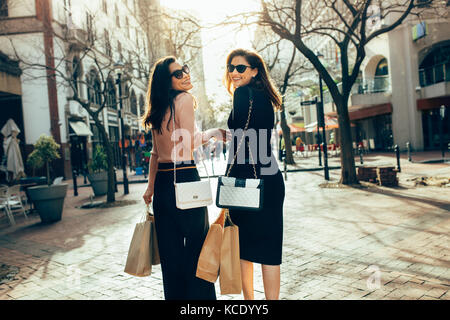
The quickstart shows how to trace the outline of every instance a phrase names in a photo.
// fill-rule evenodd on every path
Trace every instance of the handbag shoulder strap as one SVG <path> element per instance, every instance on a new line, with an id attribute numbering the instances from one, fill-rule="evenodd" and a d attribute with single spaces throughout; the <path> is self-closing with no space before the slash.
<path id="1" fill-rule="evenodd" d="M 232 162 L 231 163 L 226 175 L 228 177 L 235 162 L 237 157 L 237 155 L 240 149 L 245 136 L 245 133 L 248 129 L 249 124 L 253 107 L 253 93 L 252 89 L 248 86 L 247 87 L 249 91 L 249 108 L 247 120 L 244 129 L 241 139 L 239 143 Z M 249 152 L 251 159 L 253 167 L 254 175 L 255 179 L 257 179 L 256 168 L 254 159 L 251 150 L 251 148 L 249 148 Z M 234 106 L 233 108 L 233 118 L 234 116 Z"/>

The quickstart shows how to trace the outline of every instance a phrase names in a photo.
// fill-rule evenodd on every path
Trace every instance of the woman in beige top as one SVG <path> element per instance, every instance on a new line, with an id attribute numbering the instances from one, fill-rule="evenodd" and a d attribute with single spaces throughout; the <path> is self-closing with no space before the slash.
<path id="1" fill-rule="evenodd" d="M 150 80 L 147 97 L 147 109 L 143 121 L 144 127 L 152 130 L 153 147 L 150 161 L 148 187 L 143 197 L 147 204 L 153 203 L 155 218 L 155 224 L 160 254 L 165 298 L 169 300 L 201 299 L 199 300 L 216 299 L 214 284 L 195 277 L 198 258 L 209 227 L 207 207 L 203 207 L 184 210 L 178 209 L 175 204 L 174 175 L 174 164 L 176 151 L 176 176 L 177 182 L 199 181 L 200 179 L 194 160 L 193 151 L 199 146 L 208 142 L 212 137 L 225 141 L 227 136 L 226 131 L 222 129 L 211 129 L 201 133 L 195 125 L 194 112 L 196 105 L 196 100 L 188 91 L 193 87 L 190 80 L 189 69 L 186 65 L 182 66 L 177 62 L 175 58 L 170 56 L 160 59 L 155 65 Z M 173 117 L 175 126 L 175 132 L 173 132 Z M 172 136 L 177 147 L 174 151 L 174 143 Z"/>

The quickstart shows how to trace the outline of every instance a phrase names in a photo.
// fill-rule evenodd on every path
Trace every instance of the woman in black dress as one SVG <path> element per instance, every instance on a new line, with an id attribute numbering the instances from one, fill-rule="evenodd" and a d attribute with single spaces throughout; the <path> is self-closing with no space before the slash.
<path id="1" fill-rule="evenodd" d="M 256 212 L 231 209 L 230 214 L 232 220 L 239 228 L 240 251 L 243 291 L 245 299 L 253 299 L 253 263 L 261 264 L 266 300 L 279 299 L 280 283 L 280 267 L 282 260 L 283 222 L 283 206 L 285 194 L 285 188 L 283 178 L 271 149 L 270 141 L 274 124 L 274 109 L 280 109 L 282 102 L 281 96 L 270 80 L 266 65 L 260 55 L 254 52 L 242 49 L 236 49 L 227 56 L 227 70 L 225 76 L 225 84 L 229 93 L 233 95 L 233 108 L 228 120 L 228 125 L 232 132 L 238 129 L 244 129 L 248 118 L 250 93 L 253 100 L 253 106 L 248 127 L 248 131 L 256 134 L 256 139 L 248 139 L 238 152 L 245 152 L 245 163 L 236 160 L 230 172 L 230 177 L 243 178 L 254 178 L 254 167 L 258 178 L 264 180 L 263 203 L 263 210 Z M 239 140 L 237 134 L 233 134 L 233 146 L 230 150 L 227 172 L 236 152 Z M 243 155 L 238 155 L 236 159 L 243 159 Z M 255 166 L 251 163 L 253 157 Z"/>

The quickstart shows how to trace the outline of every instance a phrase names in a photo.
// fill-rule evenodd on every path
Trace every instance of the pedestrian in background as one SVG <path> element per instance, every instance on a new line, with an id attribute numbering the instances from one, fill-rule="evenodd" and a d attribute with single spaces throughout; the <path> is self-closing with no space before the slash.
<path id="1" fill-rule="evenodd" d="M 225 85 L 227 90 L 233 97 L 233 109 L 228 119 L 228 127 L 233 130 L 244 129 L 248 120 L 250 92 L 250 87 L 253 97 L 253 106 L 248 126 L 248 130 L 255 130 L 257 141 L 257 153 L 252 155 L 254 160 L 258 179 L 264 179 L 263 204 L 263 210 L 256 212 L 242 210 L 230 209 L 231 220 L 239 227 L 239 233 L 242 283 L 244 299 L 254 299 L 253 280 L 253 263 L 258 263 L 262 265 L 262 274 L 266 299 L 274 300 L 279 298 L 280 284 L 280 267 L 282 260 L 283 221 L 283 206 L 285 194 L 285 187 L 283 178 L 271 149 L 271 138 L 274 125 L 274 109 L 279 110 L 282 104 L 281 96 L 270 80 L 266 65 L 260 55 L 254 52 L 242 49 L 236 49 L 229 54 L 226 61 Z M 235 163 L 230 172 L 230 177 L 243 178 L 254 178 L 254 168 L 250 161 L 249 155 L 250 149 L 248 143 L 244 143 L 242 149 L 238 152 L 245 152 L 245 164 Z M 227 171 L 238 147 L 238 143 L 234 143 L 234 148 L 230 148 Z M 260 157 L 262 144 L 263 149 L 270 160 L 270 164 L 263 164 Z M 236 141 L 234 134 L 232 141 Z M 269 166 L 272 170 L 265 170 Z"/>
<path id="2" fill-rule="evenodd" d="M 182 136 L 182 140 L 175 141 L 182 146 L 180 154 L 177 153 L 176 176 L 177 182 L 199 181 L 200 179 L 193 156 L 194 149 L 212 138 L 225 139 L 225 130 L 219 129 L 211 129 L 204 132 L 198 131 L 194 119 L 194 110 L 196 106 L 196 100 L 188 91 L 192 89 L 188 65 L 181 66 L 174 57 L 167 57 L 159 60 L 155 65 L 150 78 L 147 96 L 147 108 L 143 121 L 144 128 L 151 128 L 153 143 L 150 162 L 148 185 L 143 198 L 147 205 L 153 201 L 153 205 L 163 280 L 164 292 L 166 300 L 197 299 L 203 300 L 210 299 L 216 299 L 214 284 L 196 277 L 197 262 L 205 238 L 209 229 L 208 213 L 207 207 L 203 207 L 181 210 L 176 207 L 174 182 L 173 135 L 173 115 L 176 130 L 181 129 L 191 137 Z"/>

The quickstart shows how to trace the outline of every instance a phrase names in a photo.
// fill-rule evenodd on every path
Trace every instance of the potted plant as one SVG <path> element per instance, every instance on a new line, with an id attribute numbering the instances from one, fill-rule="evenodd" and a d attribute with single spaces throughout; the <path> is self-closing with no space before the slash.
<path id="1" fill-rule="evenodd" d="M 88 178 L 93 189 L 95 196 L 99 196 L 107 194 L 108 186 L 107 163 L 107 157 L 102 146 L 101 145 L 97 145 L 92 158 L 88 165 Z"/>
<path id="2" fill-rule="evenodd" d="M 41 185 L 28 188 L 28 194 L 35 206 L 40 216 L 42 222 L 46 223 L 55 222 L 61 220 L 64 202 L 68 185 L 63 183 L 50 185 L 50 162 L 61 157 L 59 154 L 60 145 L 56 143 L 52 137 L 42 134 L 34 146 L 34 149 L 27 159 L 27 163 L 34 168 L 40 168 L 45 165 L 46 167 L 47 185 Z"/>

